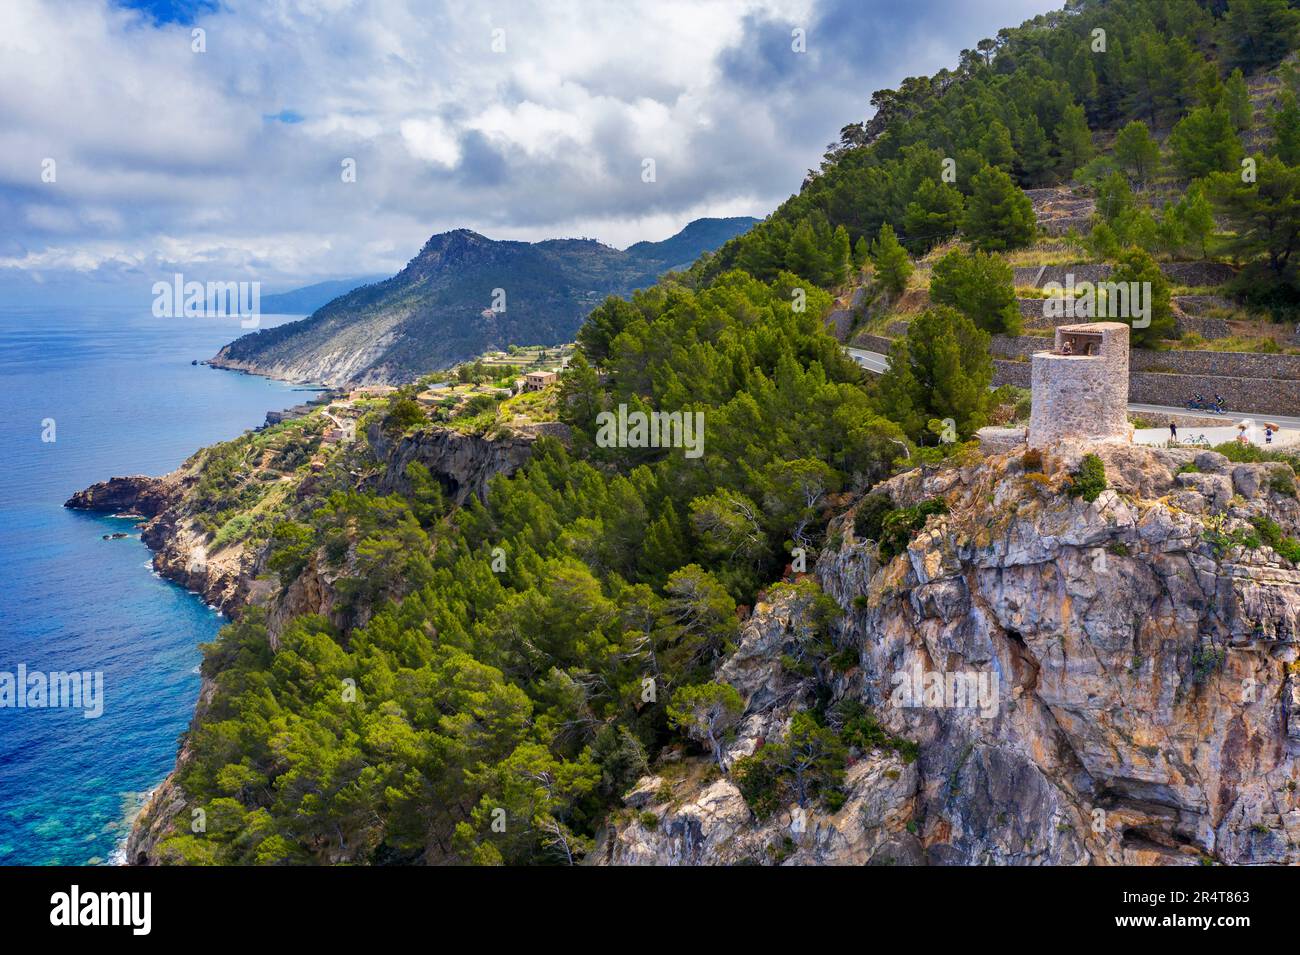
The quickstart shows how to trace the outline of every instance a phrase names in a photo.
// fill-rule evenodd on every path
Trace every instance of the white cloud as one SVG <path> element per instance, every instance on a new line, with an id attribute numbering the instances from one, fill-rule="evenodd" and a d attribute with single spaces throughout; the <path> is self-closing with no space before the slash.
<path id="1" fill-rule="evenodd" d="M 437 117 L 403 120 L 400 124 L 401 135 L 408 151 L 413 156 L 449 168 L 453 167 L 460 161 L 461 153 L 457 137 L 447 124 Z"/>
<path id="2" fill-rule="evenodd" d="M 931 61 L 1011 22 L 1046 0 L 999 0 L 957 16 L 933 10 L 935 0 L 858 2 L 852 16 L 877 45 L 895 21 L 903 39 L 870 56 L 848 55 L 811 31 L 824 54 L 766 66 L 756 53 L 763 40 L 788 44 L 789 23 L 813 23 L 824 5 L 852 0 L 622 0 L 618 3 L 523 0 L 485 4 L 476 0 L 227 0 L 197 22 L 206 32 L 207 53 L 191 52 L 189 25 L 158 25 L 107 0 L 3 0 L 0 4 L 0 236 L 0 267 L 134 270 L 196 262 L 214 269 L 253 270 L 280 283 L 396 270 L 435 232 L 464 226 L 504 239 L 586 234 L 617 245 L 666 236 L 700 214 L 765 214 L 791 192 L 842 124 L 863 117 L 870 90 L 940 64 Z M 728 74 L 728 59 L 755 55 L 753 83 Z M 658 182 L 641 182 L 641 159 L 656 158 Z M 56 183 L 39 179 L 45 156 L 59 163 Z M 340 160 L 356 159 L 357 181 L 342 182 Z M 492 29 L 505 29 L 506 53 L 492 53 Z"/>

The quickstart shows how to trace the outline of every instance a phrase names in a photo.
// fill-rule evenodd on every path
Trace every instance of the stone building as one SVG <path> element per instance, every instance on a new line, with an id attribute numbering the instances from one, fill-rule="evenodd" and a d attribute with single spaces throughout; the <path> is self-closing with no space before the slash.
<path id="1" fill-rule="evenodd" d="M 558 375 L 553 371 L 536 371 L 527 373 L 524 377 L 525 383 L 524 387 L 525 391 L 532 392 L 540 391 L 555 381 Z"/>
<path id="2" fill-rule="evenodd" d="M 1030 447 L 1043 448 L 1063 440 L 1128 442 L 1132 437 L 1127 413 L 1129 369 L 1129 326 L 1116 322 L 1096 322 L 1056 327 L 1054 349 L 1034 353 L 1031 358 L 1032 407 L 1028 438 Z"/>

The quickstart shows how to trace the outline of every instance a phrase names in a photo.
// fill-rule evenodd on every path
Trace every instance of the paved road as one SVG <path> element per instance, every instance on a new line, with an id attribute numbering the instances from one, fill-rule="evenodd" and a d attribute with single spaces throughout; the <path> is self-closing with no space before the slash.
<path id="1" fill-rule="evenodd" d="M 877 373 L 882 373 L 887 369 L 888 359 L 886 355 L 852 347 L 846 347 L 846 351 L 851 358 L 868 370 Z"/>
<path id="2" fill-rule="evenodd" d="M 1300 429 L 1300 417 L 1280 416 L 1260 412 L 1244 411 L 1229 411 L 1221 416 L 1226 425 L 1243 418 L 1249 417 L 1261 423 L 1265 420 L 1271 421 L 1286 429 Z M 883 354 L 856 348 L 849 347 L 845 350 L 853 359 L 869 371 L 879 374 L 884 372 L 888 364 L 888 357 Z M 1189 413 L 1185 408 L 1135 403 L 1130 403 L 1129 410 L 1140 413 L 1153 414 Z M 1206 417 L 1221 417 L 1207 414 Z"/>
<path id="3" fill-rule="evenodd" d="M 1244 418 L 1250 418 L 1260 425 L 1265 421 L 1273 422 L 1285 429 L 1300 429 L 1300 417 L 1280 416 L 1268 413 L 1245 411 L 1229 411 L 1220 416 L 1199 412 L 1188 412 L 1185 408 L 1129 403 L 1129 409 L 1138 413 L 1157 414 L 1168 414 L 1173 413 L 1190 414 L 1206 418 L 1222 418 L 1224 425 L 1231 425 Z"/>

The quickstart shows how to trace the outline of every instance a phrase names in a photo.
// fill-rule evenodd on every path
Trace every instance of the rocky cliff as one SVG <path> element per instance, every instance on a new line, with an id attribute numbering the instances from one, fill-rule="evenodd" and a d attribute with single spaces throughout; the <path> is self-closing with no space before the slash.
<path id="1" fill-rule="evenodd" d="M 441 480 L 455 504 L 462 505 L 472 496 L 485 497 L 489 480 L 498 474 L 511 475 L 529 459 L 533 443 L 537 437 L 549 435 L 567 443 L 570 435 L 566 426 L 552 422 L 525 426 L 507 435 L 491 436 L 460 432 L 447 428 L 423 429 L 392 440 L 376 423 L 367 430 L 367 440 L 385 465 L 381 471 L 367 478 L 364 486 L 379 493 L 410 495 L 411 489 L 408 468 L 411 463 L 422 463 Z"/>
<path id="2" fill-rule="evenodd" d="M 164 577 L 202 595 L 207 602 L 229 615 L 235 615 L 244 602 L 256 557 L 240 544 L 223 547 L 214 546 L 210 535 L 195 523 L 191 496 L 201 466 L 193 459 L 176 471 L 162 477 L 137 476 L 112 478 L 76 493 L 64 504 L 67 508 L 104 512 L 137 514 L 146 519 L 141 528 L 141 540 L 153 550 L 153 568 Z"/>
<path id="3" fill-rule="evenodd" d="M 686 767 L 664 761 L 632 791 L 590 860 L 602 864 L 714 864 L 779 861 L 788 864 L 1155 864 L 1300 862 L 1300 796 L 1296 794 L 1300 723 L 1296 636 L 1300 631 L 1300 570 L 1262 541 L 1252 522 L 1267 518 L 1285 536 L 1300 530 L 1300 510 L 1282 464 L 1231 464 L 1219 454 L 1098 445 L 1111 486 L 1092 502 L 1062 493 L 1085 448 L 1063 448 L 1027 469 L 1020 453 L 996 456 L 964 468 L 906 473 L 880 487 L 899 507 L 941 497 L 949 513 L 932 516 L 902 554 L 881 563 L 875 543 L 855 539 L 851 512 L 832 525 L 832 543 L 816 564 L 815 579 L 843 610 L 833 639 L 856 663 L 834 681 L 833 696 L 866 704 L 886 731 L 917 743 L 912 763 L 889 749 L 852 752 L 840 808 L 786 806 L 762 821 L 748 808 L 733 779 L 691 756 Z M 737 649 L 715 676 L 738 688 L 747 705 L 729 743 L 731 761 L 783 736 L 792 714 L 813 704 L 809 679 L 784 668 L 806 607 L 787 593 L 756 607 Z"/>

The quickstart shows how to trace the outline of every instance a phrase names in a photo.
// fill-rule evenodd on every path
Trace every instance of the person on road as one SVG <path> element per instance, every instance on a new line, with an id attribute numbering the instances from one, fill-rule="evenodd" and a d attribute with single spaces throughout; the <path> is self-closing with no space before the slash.
<path id="1" fill-rule="evenodd" d="M 1170 436 L 1170 440 L 1175 443 L 1178 439 L 1178 436 L 1176 422 L 1171 419 L 1169 423 Z"/>

